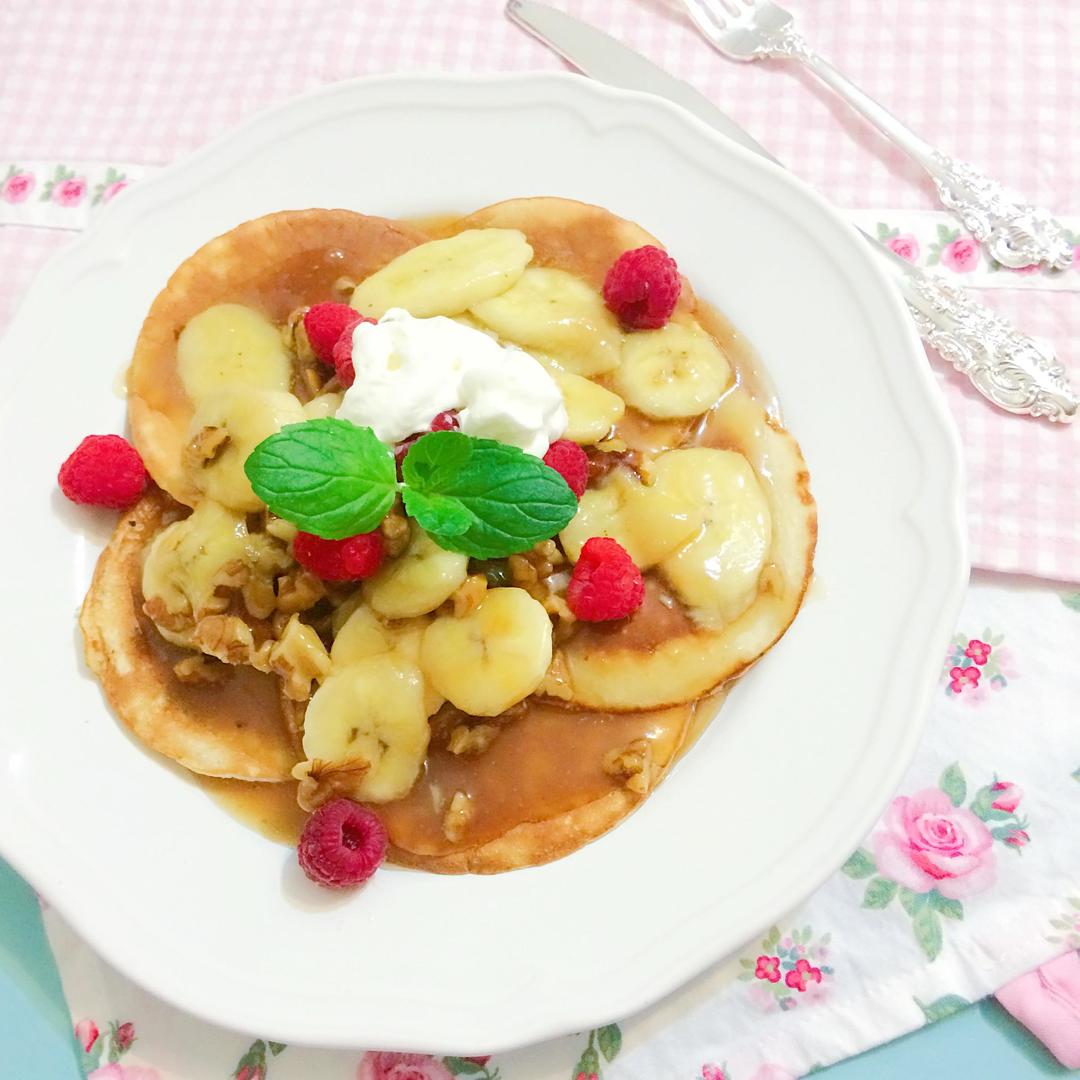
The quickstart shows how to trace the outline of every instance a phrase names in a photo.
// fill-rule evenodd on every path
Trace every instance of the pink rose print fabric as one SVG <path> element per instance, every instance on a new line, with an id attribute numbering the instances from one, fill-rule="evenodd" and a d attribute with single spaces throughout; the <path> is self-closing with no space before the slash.
<path id="1" fill-rule="evenodd" d="M 872 839 L 879 872 L 919 894 L 936 888 L 945 897 L 957 899 L 982 891 L 993 883 L 995 874 L 993 840 L 984 823 L 968 810 L 953 806 L 948 795 L 934 787 L 910 797 L 902 795 L 893 801 L 881 829 Z"/>
<path id="2" fill-rule="evenodd" d="M 356 1080 L 453 1080 L 453 1074 L 446 1067 L 441 1060 L 427 1055 L 381 1052 L 365 1054 L 356 1072 Z"/>
<path id="3" fill-rule="evenodd" d="M 17 204 L 27 202 L 36 185 L 36 177 L 30 172 L 22 171 L 15 165 L 11 165 L 0 187 L 0 198 L 11 204 Z"/>

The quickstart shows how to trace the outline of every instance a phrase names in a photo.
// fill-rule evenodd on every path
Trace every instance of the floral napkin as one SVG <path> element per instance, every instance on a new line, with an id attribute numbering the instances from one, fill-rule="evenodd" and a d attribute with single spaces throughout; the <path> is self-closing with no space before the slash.
<path id="1" fill-rule="evenodd" d="M 211 1077 L 274 1080 L 627 1080 L 789 1080 L 948 1015 L 1058 954 L 1080 947 L 1080 876 L 1075 840 L 1080 831 L 1080 733 L 1074 708 L 1080 699 L 1080 666 L 1061 663 L 1080 643 L 1080 593 L 1049 584 L 977 574 L 943 662 L 926 737 L 902 784 L 871 834 L 817 893 L 729 960 L 651 1009 L 603 1027 L 495 1058 L 319 1051 L 282 1046 L 254 1033 L 246 1037 L 190 1018 L 142 991 L 105 964 L 49 909 L 45 913 L 47 931 L 57 957 L 85 1064 L 92 1080 L 200 1080 Z"/>

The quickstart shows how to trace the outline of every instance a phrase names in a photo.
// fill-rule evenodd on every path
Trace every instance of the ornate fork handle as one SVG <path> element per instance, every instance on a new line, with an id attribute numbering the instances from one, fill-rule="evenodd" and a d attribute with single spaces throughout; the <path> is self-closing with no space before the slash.
<path id="1" fill-rule="evenodd" d="M 1065 376 L 1063 365 L 1041 344 L 1018 331 L 1009 321 L 942 279 L 904 264 L 895 266 L 898 281 L 921 337 L 958 371 L 966 375 L 978 391 L 997 406 L 1012 413 L 1025 414 L 1064 423 L 1072 422 L 1080 409 L 1080 401 Z"/>
<path id="2" fill-rule="evenodd" d="M 985 244 L 992 257 L 1005 266 L 1015 268 L 1042 263 L 1060 270 L 1070 266 L 1074 250 L 1059 222 L 1048 211 L 1013 199 L 1002 186 L 971 166 L 942 154 L 915 134 L 811 48 L 789 22 L 773 31 L 753 52 L 756 57 L 798 60 L 811 70 L 928 172 L 933 180 L 942 203 L 954 213 L 974 237 Z"/>

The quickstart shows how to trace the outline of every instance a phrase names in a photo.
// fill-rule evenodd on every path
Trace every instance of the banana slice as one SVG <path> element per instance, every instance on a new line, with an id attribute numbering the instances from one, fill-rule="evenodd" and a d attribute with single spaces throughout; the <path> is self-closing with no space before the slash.
<path id="1" fill-rule="evenodd" d="M 437 618 L 424 633 L 419 654 L 422 670 L 437 690 L 465 713 L 475 716 L 497 716 L 535 691 L 543 680 L 552 657 L 552 629 L 549 617 L 543 606 L 523 590 L 515 588 L 497 588 L 487 591 L 479 605 L 470 613 L 460 618 L 445 616 Z"/>
<path id="2" fill-rule="evenodd" d="M 304 772 L 309 763 L 317 762 L 321 769 L 355 776 L 349 795 L 359 801 L 384 802 L 404 796 L 411 789 L 423 765 L 430 734 L 423 694 L 423 679 L 419 669 L 390 652 L 363 658 L 339 670 L 335 669 L 311 698 L 304 719 L 303 749 L 308 761 L 297 767 Z"/>
<path id="3" fill-rule="evenodd" d="M 420 640 L 429 621 L 421 618 L 396 623 L 392 628 L 381 622 L 369 606 L 361 604 L 352 613 L 335 636 L 330 655 L 335 669 L 345 667 L 370 656 L 391 653 L 419 668 Z M 425 680 L 424 693 L 426 713 L 431 717 L 446 700 Z"/>
<path id="4" fill-rule="evenodd" d="M 618 367 L 622 333 L 615 318 L 605 305 L 601 296 L 583 280 L 565 271 L 550 268 L 529 267 L 513 287 L 495 298 L 470 306 L 471 313 L 505 340 L 527 348 L 534 347 L 553 355 L 565 370 L 581 376 L 600 374 Z"/>
<path id="5" fill-rule="evenodd" d="M 168 613 L 197 616 L 201 613 L 218 608 L 214 600 L 219 573 L 226 564 L 246 558 L 248 536 L 244 517 L 228 510 L 212 500 L 203 500 L 188 517 L 167 527 L 154 538 L 148 550 L 143 568 L 142 593 L 146 601 L 160 601 Z"/>
<path id="6" fill-rule="evenodd" d="M 319 394 L 303 405 L 304 419 L 320 419 L 334 416 L 340 406 L 343 399 L 343 393 L 332 392 Z"/>
<path id="7" fill-rule="evenodd" d="M 666 484 L 643 485 L 629 470 L 616 469 L 597 487 L 588 489 L 581 498 L 577 514 L 559 536 L 569 559 L 576 562 L 585 541 L 594 536 L 610 536 L 622 545 L 640 569 L 647 569 L 673 553 L 686 543 L 700 530 L 703 520 L 701 508 L 680 491 Z"/>
<path id="8" fill-rule="evenodd" d="M 549 372 L 562 393 L 568 421 L 564 437 L 580 444 L 587 445 L 593 444 L 607 437 L 614 425 L 622 419 L 625 412 L 625 403 L 618 395 L 582 376 L 550 368 Z"/>
<path id="9" fill-rule="evenodd" d="M 628 336 L 623 347 L 621 364 L 615 375 L 616 389 L 628 403 L 647 416 L 662 419 L 696 416 L 712 407 L 731 380 L 730 368 L 726 359 L 711 337 L 696 324 L 671 322 L 661 329 L 634 333 Z"/>
<path id="10" fill-rule="evenodd" d="M 189 466 L 195 486 L 212 499 L 234 510 L 252 512 L 262 509 L 264 505 L 255 494 L 244 472 L 244 463 L 256 445 L 285 426 L 305 420 L 304 408 L 296 397 L 288 392 L 233 390 L 210 395 L 202 400 L 196 410 L 189 429 L 189 438 L 196 442 L 204 432 L 224 431 L 227 438 L 206 461 L 195 461 Z"/>
<path id="11" fill-rule="evenodd" d="M 402 307 L 415 317 L 451 316 L 498 295 L 513 286 L 532 257 L 532 249 L 521 232 L 511 229 L 472 229 L 445 239 L 430 241 L 410 249 L 360 283 L 353 292 L 351 306 L 366 316 L 379 319 L 389 308 Z"/>
<path id="12" fill-rule="evenodd" d="M 447 551 L 438 546 L 423 530 L 414 525 L 409 547 L 400 556 L 387 564 L 365 587 L 365 598 L 376 613 L 388 619 L 411 618 L 431 612 L 449 598 L 467 577 L 468 556 Z"/>
<path id="13" fill-rule="evenodd" d="M 732 450 L 693 448 L 663 454 L 651 467 L 655 489 L 675 502 L 695 509 L 700 526 L 694 539 L 660 562 L 660 570 L 682 599 L 694 612 L 699 622 L 716 625 L 733 621 L 749 607 L 757 593 L 758 581 L 772 542 L 771 516 L 768 502 L 753 468 L 744 456 Z"/>
<path id="14" fill-rule="evenodd" d="M 197 404 L 207 397 L 231 389 L 288 391 L 292 376 L 291 360 L 277 328 L 255 310 L 239 304 L 227 303 L 212 306 L 191 319 L 180 334 L 176 347 L 177 370 L 188 397 Z"/>

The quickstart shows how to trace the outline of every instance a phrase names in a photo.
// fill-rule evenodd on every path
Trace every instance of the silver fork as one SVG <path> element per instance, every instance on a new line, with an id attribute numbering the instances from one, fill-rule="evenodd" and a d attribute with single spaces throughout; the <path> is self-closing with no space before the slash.
<path id="1" fill-rule="evenodd" d="M 1072 246 L 1059 222 L 1048 211 L 1016 200 L 1002 186 L 969 165 L 945 155 L 924 141 L 809 47 L 794 27 L 794 16 L 770 0 L 682 0 L 690 16 L 702 35 L 719 51 L 734 60 L 749 61 L 765 58 L 791 59 L 802 63 L 928 172 L 935 185 L 941 202 L 958 217 L 968 231 L 985 245 L 991 256 L 1004 266 L 1016 268 L 1040 263 L 1064 270 L 1072 261 Z"/>

